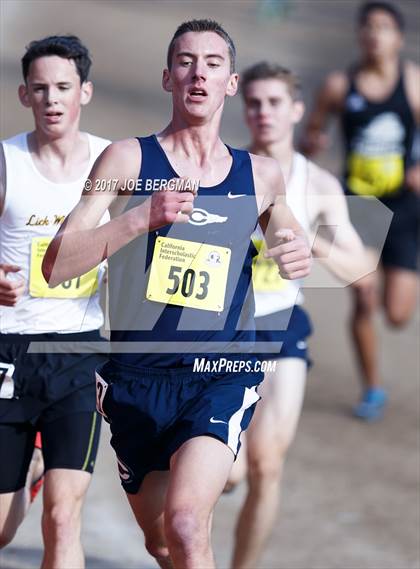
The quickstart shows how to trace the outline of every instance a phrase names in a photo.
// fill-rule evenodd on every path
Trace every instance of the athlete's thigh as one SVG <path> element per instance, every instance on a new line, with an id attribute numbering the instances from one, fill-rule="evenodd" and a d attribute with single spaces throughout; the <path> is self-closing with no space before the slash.
<path id="1" fill-rule="evenodd" d="M 384 304 L 387 312 L 391 320 L 401 324 L 407 321 L 411 316 L 415 308 L 418 292 L 418 274 L 414 271 L 397 267 L 390 267 L 386 266 L 384 269 Z"/>
<path id="2" fill-rule="evenodd" d="M 22 488 L 14 492 L 0 494 L 0 549 L 3 545 L 7 545 L 13 538 L 19 526 L 22 522 L 26 514 L 29 503 L 29 490 L 26 488 Z"/>
<path id="3" fill-rule="evenodd" d="M 34 447 L 35 430 L 31 423 L 21 424 L 0 425 L 0 531 L 1 541 L 8 542 L 12 539 L 18 527 L 24 518 L 29 502 L 28 491 L 25 487 L 27 475 Z"/>
<path id="4" fill-rule="evenodd" d="M 75 508 L 79 511 L 90 482 L 99 441 L 100 423 L 95 411 L 69 414 L 48 422 L 40 422 L 40 428 L 42 439 L 45 468 L 44 499 L 44 506 L 47 510 L 59 504 L 64 508 Z"/>
<path id="5" fill-rule="evenodd" d="M 283 358 L 276 361 L 276 367 L 275 371 L 266 372 L 264 380 L 258 389 L 262 399 L 258 404 L 247 433 L 248 454 L 257 450 L 261 450 L 266 446 L 272 448 L 273 443 L 287 447 L 294 435 L 301 411 L 306 383 L 307 363 L 304 359 L 296 358 Z"/>
<path id="6" fill-rule="evenodd" d="M 169 484 L 165 511 L 169 513 L 174 510 L 186 508 L 195 510 L 204 515 L 210 515 L 225 486 L 234 458 L 233 452 L 226 444 L 215 438 L 208 436 L 199 436 L 186 441 L 171 458 Z"/>
<path id="7" fill-rule="evenodd" d="M 169 479 L 169 471 L 153 471 L 146 475 L 137 494 L 126 494 L 128 501 L 139 525 L 141 527 L 147 538 L 153 535 L 158 537 L 163 535 L 163 515 Z"/>
<path id="8" fill-rule="evenodd" d="M 247 437 L 246 432 L 242 432 L 240 437 L 241 445 L 240 449 L 230 471 L 229 478 L 226 486 L 224 490 L 225 492 L 229 492 L 231 490 L 240 482 L 244 479 L 247 473 Z M 252 419 L 251 422 L 249 429 L 252 425 Z"/>
<path id="9" fill-rule="evenodd" d="M 101 418 L 96 411 L 88 412 L 84 412 L 68 414 L 50 421 L 42 421 L 39 426 L 42 435 L 45 470 L 58 469 L 64 469 L 77 470 L 92 473 L 94 468 L 99 442 Z"/>
<path id="10" fill-rule="evenodd" d="M 26 478 L 33 452 L 36 433 L 35 427 L 30 422 L 18 424 L 0 424 L 0 494 L 14 492 L 24 487 L 26 482 Z"/>
<path id="11" fill-rule="evenodd" d="M 43 498 L 44 502 L 44 508 L 50 510 L 59 504 L 64 510 L 73 513 L 75 508 L 79 513 L 91 479 L 91 474 L 84 471 L 69 469 L 57 468 L 48 470 L 45 475 Z"/>

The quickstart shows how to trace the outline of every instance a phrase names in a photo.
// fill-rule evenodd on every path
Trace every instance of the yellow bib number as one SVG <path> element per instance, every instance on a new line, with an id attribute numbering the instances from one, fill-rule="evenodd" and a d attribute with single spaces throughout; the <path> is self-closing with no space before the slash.
<path id="1" fill-rule="evenodd" d="M 347 182 L 348 186 L 352 192 L 360 195 L 382 197 L 396 192 L 402 186 L 404 179 L 404 165 L 402 156 L 397 154 L 377 157 L 369 157 L 355 153 L 349 155 L 348 164 L 348 168 L 349 174 Z"/>
<path id="2" fill-rule="evenodd" d="M 70 299 L 88 297 L 95 293 L 98 287 L 98 266 L 81 276 L 64 282 L 54 288 L 50 289 L 43 276 L 41 268 L 43 258 L 52 238 L 46 237 L 32 238 L 31 252 L 29 292 L 32 297 L 51 298 Z"/>
<path id="3" fill-rule="evenodd" d="M 255 292 L 278 292 L 284 290 L 288 283 L 279 275 L 279 269 L 277 263 L 271 258 L 268 259 L 263 256 L 266 249 L 264 240 L 260 239 L 253 239 L 254 246 L 257 248 L 258 254 L 253 260 L 253 268 L 252 272 L 253 286 Z"/>
<path id="4" fill-rule="evenodd" d="M 231 250 L 227 248 L 190 241 L 164 237 L 157 237 L 155 245 L 146 295 L 149 300 L 174 305 L 219 312 L 223 310 L 231 254 Z"/>

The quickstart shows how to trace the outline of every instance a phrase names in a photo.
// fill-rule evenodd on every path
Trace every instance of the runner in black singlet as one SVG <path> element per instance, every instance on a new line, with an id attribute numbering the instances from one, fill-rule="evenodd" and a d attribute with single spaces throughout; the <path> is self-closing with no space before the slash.
<path id="1" fill-rule="evenodd" d="M 346 192 L 353 196 L 374 197 L 381 201 L 349 199 L 352 221 L 367 245 L 383 251 L 381 257 L 384 282 L 383 306 L 389 323 L 398 328 L 407 323 L 414 311 L 416 301 L 419 231 L 420 165 L 414 151 L 415 129 L 420 120 L 420 74 L 418 66 L 411 62 L 401 60 L 400 56 L 403 44 L 404 20 L 398 8 L 386 2 L 369 2 L 361 7 L 359 14 L 359 36 L 361 48 L 361 59 L 349 73 L 335 72 L 328 76 L 308 122 L 302 148 L 310 155 L 325 147 L 327 139 L 323 129 L 330 113 L 341 116 L 346 148 L 346 159 L 344 181 Z M 363 390 L 361 401 L 354 409 L 354 415 L 370 422 L 381 417 L 388 399 L 380 377 L 373 317 L 379 302 L 377 274 L 359 281 L 354 289 L 353 337 L 362 374 Z M 386 239 L 382 229 L 393 218 Z"/>

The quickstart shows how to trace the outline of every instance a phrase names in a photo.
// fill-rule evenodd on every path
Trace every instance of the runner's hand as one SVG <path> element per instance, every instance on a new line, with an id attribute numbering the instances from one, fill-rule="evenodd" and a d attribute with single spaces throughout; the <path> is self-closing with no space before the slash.
<path id="1" fill-rule="evenodd" d="M 303 278 L 309 275 L 312 261 L 311 252 L 308 243 L 302 236 L 297 236 L 291 229 L 284 229 L 276 232 L 276 237 L 278 241 L 277 245 L 266 251 L 265 257 L 274 259 L 279 266 L 279 273 L 283 278 L 291 280 Z"/>
<path id="2" fill-rule="evenodd" d="M 177 223 L 187 223 L 190 215 L 193 209 L 193 203 L 196 192 L 189 189 L 185 190 L 187 178 L 178 178 L 174 180 L 176 190 L 164 190 L 154 192 L 150 199 L 149 224 L 149 231 L 153 231 L 168 224 Z M 191 179 L 189 185 L 191 188 Z"/>
<path id="3" fill-rule="evenodd" d="M 0 305 L 12 307 L 16 305 L 19 299 L 25 291 L 25 282 L 23 278 L 19 277 L 16 279 L 7 278 L 9 273 L 18 273 L 21 269 L 21 267 L 7 264 L 0 264 Z"/>

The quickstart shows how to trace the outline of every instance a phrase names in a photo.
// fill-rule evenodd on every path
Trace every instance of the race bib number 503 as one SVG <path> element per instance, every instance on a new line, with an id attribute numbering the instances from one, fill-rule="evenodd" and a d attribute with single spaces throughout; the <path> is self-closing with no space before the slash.
<path id="1" fill-rule="evenodd" d="M 231 249 L 223 247 L 166 237 L 157 237 L 155 245 L 146 295 L 148 300 L 192 308 L 219 312 L 223 310 L 231 255 Z"/>

